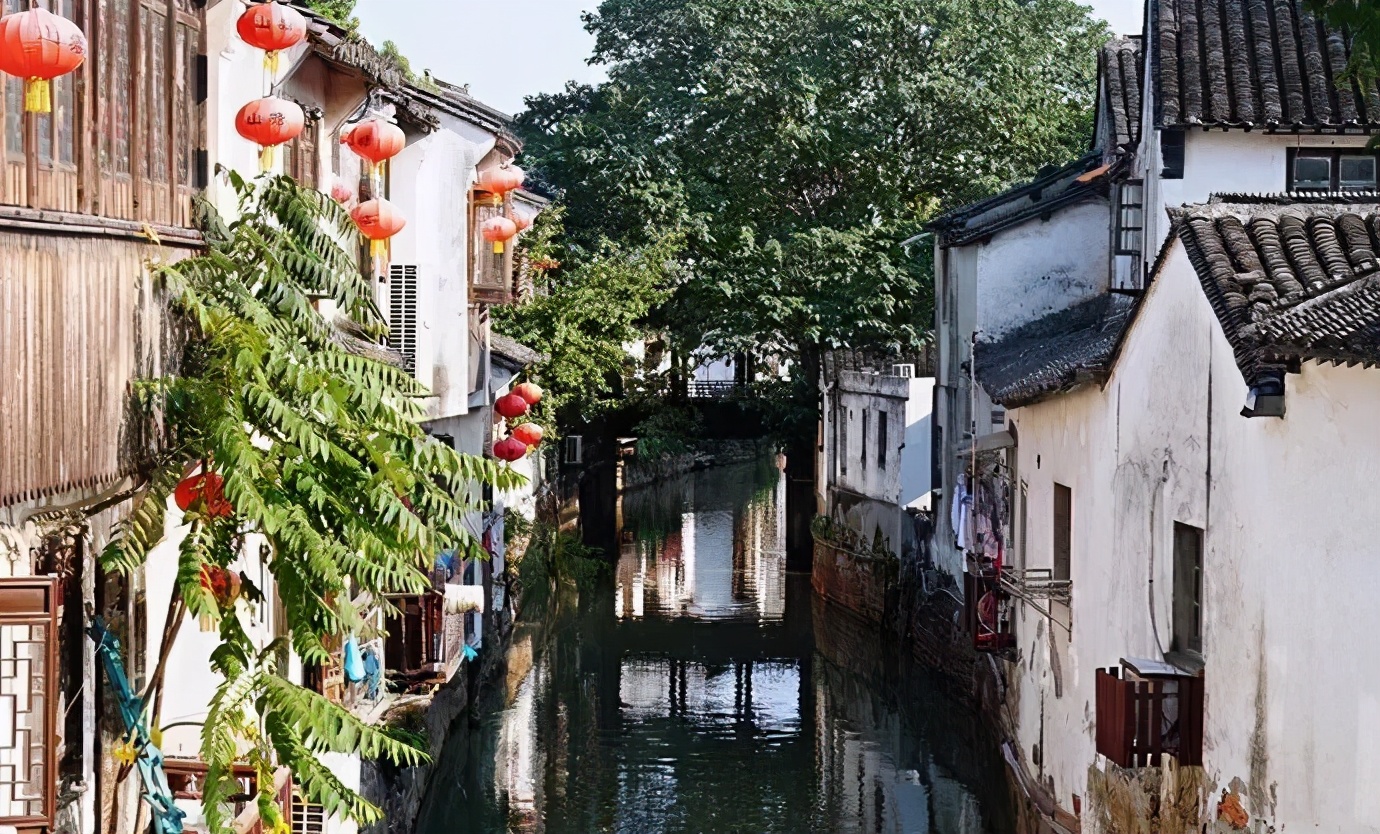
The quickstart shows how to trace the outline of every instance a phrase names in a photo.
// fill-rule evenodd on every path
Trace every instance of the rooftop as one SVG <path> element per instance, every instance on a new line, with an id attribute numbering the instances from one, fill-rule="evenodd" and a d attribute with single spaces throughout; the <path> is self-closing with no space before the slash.
<path id="1" fill-rule="evenodd" d="M 1250 127 L 1284 130 L 1359 127 L 1380 127 L 1380 86 L 1339 83 L 1350 56 L 1349 41 L 1341 32 L 1327 28 L 1297 0 L 1152 0 L 1157 13 L 1153 35 L 1157 48 L 1153 70 L 1157 81 L 1156 122 L 1159 127 L 1189 126 Z"/>
<path id="2" fill-rule="evenodd" d="M 1133 147 L 1139 143 L 1141 130 L 1143 60 L 1142 39 L 1137 36 L 1114 38 L 1103 47 L 1099 59 L 1099 71 L 1102 81 L 1102 99 L 1098 104 L 1109 117 L 1113 148 L 1103 149 L 1109 150 Z"/>
<path id="3" fill-rule="evenodd" d="M 934 220 L 929 227 L 938 233 L 942 246 L 957 246 L 966 245 L 1033 218 L 1048 215 L 1060 208 L 1090 199 L 1107 196 L 1106 178 L 1115 166 L 1104 165 L 1102 152 L 1096 151 L 1060 168 L 1045 170 L 1031 182 L 978 202 L 959 208 Z"/>

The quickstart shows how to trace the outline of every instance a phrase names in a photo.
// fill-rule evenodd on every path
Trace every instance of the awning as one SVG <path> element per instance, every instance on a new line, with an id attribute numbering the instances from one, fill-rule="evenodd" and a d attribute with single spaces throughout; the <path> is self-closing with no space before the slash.
<path id="1" fill-rule="evenodd" d="M 1007 430 L 978 437 L 975 444 L 961 447 L 957 454 L 958 458 L 969 456 L 975 452 L 980 453 L 1012 448 L 1016 445 L 1015 439 L 1009 430 Z"/>

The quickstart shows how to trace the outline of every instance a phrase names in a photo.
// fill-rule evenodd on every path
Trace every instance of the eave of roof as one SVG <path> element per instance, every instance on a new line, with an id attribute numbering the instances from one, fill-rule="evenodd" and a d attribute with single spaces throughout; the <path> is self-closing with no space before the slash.
<path id="1" fill-rule="evenodd" d="M 493 357 L 511 371 L 516 372 L 548 360 L 548 356 L 513 339 L 493 331 L 490 335 L 490 345 Z"/>

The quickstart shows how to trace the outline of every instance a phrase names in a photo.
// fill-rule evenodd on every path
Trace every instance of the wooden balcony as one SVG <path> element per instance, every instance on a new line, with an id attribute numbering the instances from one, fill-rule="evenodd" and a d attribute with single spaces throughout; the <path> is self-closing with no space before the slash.
<path id="1" fill-rule="evenodd" d="M 1186 674 L 1162 662 L 1123 659 L 1121 668 L 1098 669 L 1096 673 L 1096 750 L 1120 767 L 1133 768 L 1161 765 L 1164 755 L 1172 756 L 1181 766 L 1201 766 L 1204 723 L 1204 682 L 1202 677 Z"/>

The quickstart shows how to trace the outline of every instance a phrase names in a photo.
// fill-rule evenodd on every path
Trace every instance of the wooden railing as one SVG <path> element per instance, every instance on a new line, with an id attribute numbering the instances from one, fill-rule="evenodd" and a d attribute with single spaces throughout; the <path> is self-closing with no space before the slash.
<path id="1" fill-rule="evenodd" d="M 1160 765 L 1164 755 L 1172 755 L 1180 766 L 1201 766 L 1202 755 L 1204 687 L 1202 678 L 1187 675 L 1141 678 L 1121 674 L 1121 669 L 1111 668 L 1096 670 L 1096 750 L 1116 764 L 1128 768 Z"/>

